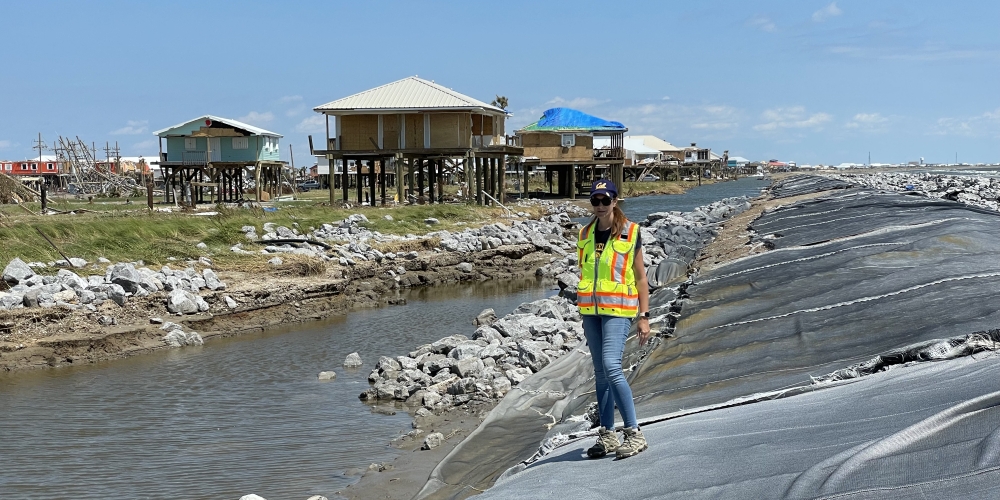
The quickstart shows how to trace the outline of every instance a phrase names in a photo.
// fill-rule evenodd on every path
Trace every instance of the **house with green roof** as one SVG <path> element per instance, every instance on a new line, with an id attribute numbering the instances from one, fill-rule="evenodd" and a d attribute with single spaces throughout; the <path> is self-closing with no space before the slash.
<path id="1" fill-rule="evenodd" d="M 243 201 L 248 177 L 254 179 L 255 200 L 269 199 L 282 193 L 286 162 L 281 161 L 279 145 L 282 135 L 239 121 L 212 115 L 203 116 L 154 132 L 160 141 L 160 159 L 157 163 L 162 171 L 165 184 L 165 201 L 173 203 L 175 193 L 190 203 Z"/>

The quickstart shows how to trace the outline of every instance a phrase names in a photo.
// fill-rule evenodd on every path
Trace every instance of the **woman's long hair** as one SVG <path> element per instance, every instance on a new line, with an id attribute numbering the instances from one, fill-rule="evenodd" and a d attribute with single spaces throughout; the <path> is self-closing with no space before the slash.
<path id="1" fill-rule="evenodd" d="M 623 200 L 616 197 L 617 202 L 613 209 L 613 220 L 611 230 L 611 235 L 620 235 L 627 222 L 627 219 L 621 207 L 623 202 Z M 598 216 L 594 215 L 591 220 L 591 224 L 594 224 L 594 230 L 598 229 L 596 225 L 597 217 Z M 613 239 L 609 241 L 614 241 Z"/>

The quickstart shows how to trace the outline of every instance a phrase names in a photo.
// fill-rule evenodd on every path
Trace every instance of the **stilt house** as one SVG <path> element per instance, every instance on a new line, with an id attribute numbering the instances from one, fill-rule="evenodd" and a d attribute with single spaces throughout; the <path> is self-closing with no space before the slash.
<path id="1" fill-rule="evenodd" d="M 254 179 L 256 200 L 265 201 L 281 193 L 286 162 L 279 160 L 279 142 L 282 135 L 231 119 L 206 115 L 156 132 L 160 140 L 160 166 L 165 184 L 165 201 L 174 202 L 175 191 L 183 197 L 189 193 L 191 202 L 235 202 L 244 200 L 245 180 L 247 173 Z M 166 151 L 162 150 L 166 141 Z"/>
<path id="2" fill-rule="evenodd" d="M 467 96 L 433 82 L 413 76 L 317 106 L 313 110 L 326 116 L 326 143 L 319 149 L 311 149 L 314 155 L 325 157 L 331 161 L 330 176 L 342 176 L 339 183 L 333 178 L 330 184 L 342 190 L 342 200 L 348 202 L 352 180 L 345 165 L 352 159 L 357 166 L 353 180 L 357 202 L 363 202 L 363 190 L 367 188 L 372 204 L 378 197 L 384 205 L 387 199 L 387 183 L 399 174 L 400 182 L 395 183 L 395 196 L 399 201 L 428 202 L 441 201 L 444 195 L 443 186 L 448 181 L 464 184 L 463 197 L 481 204 L 489 204 L 504 197 L 504 167 L 507 156 L 523 154 L 514 137 L 504 135 L 504 125 L 508 114 L 504 109 Z M 336 199 L 335 190 L 331 188 L 331 203 Z"/>
<path id="3" fill-rule="evenodd" d="M 575 198 L 578 193 L 587 194 L 592 181 L 601 177 L 609 178 L 618 185 L 622 185 L 624 160 L 623 137 L 628 129 L 620 122 L 605 120 L 571 108 L 554 108 L 545 111 L 539 120 L 517 131 L 524 149 L 526 168 L 544 167 L 550 187 L 555 179 L 558 187 L 555 193 L 563 197 Z M 610 141 L 606 147 L 594 149 L 594 137 L 608 137 Z"/>

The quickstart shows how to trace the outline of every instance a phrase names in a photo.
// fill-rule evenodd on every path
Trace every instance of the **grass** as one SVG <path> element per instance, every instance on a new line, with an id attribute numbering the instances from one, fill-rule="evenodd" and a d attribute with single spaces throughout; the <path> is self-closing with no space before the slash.
<path id="1" fill-rule="evenodd" d="M 458 230 L 503 219 L 503 209 L 454 204 L 417 205 L 388 208 L 372 207 L 340 208 L 327 205 L 328 191 L 313 191 L 298 196 L 298 201 L 275 201 L 276 211 L 267 212 L 259 208 L 231 208 L 219 206 L 211 210 L 218 214 L 206 216 L 185 212 L 149 212 L 143 203 L 126 204 L 123 200 L 97 200 L 93 203 L 70 201 L 55 201 L 48 206 L 64 211 L 86 208 L 87 212 L 74 214 L 30 215 L 28 210 L 37 214 L 40 210 L 39 203 L 0 206 L 0 267 L 16 257 L 26 261 L 54 261 L 63 258 L 37 231 L 43 232 L 67 257 L 80 257 L 92 262 L 102 256 L 114 262 L 143 260 L 149 266 L 170 264 L 169 257 L 184 260 L 210 254 L 218 268 L 268 269 L 264 264 L 269 256 L 234 255 L 228 248 L 237 243 L 244 243 L 247 250 L 259 249 L 258 245 L 246 244 L 241 228 L 246 225 L 255 226 L 261 235 L 264 222 L 297 228 L 303 234 L 326 223 L 336 224 L 353 213 L 362 213 L 369 219 L 368 228 L 385 234 L 420 235 L 439 230 Z M 288 270 L 301 276 L 317 271 L 307 266 L 297 271 L 291 268 L 300 264 L 292 263 Z M 402 248 L 421 244 L 408 243 L 385 251 L 403 251 L 422 248 Z M 427 218 L 437 218 L 441 224 L 431 226 L 422 222 Z M 195 247 L 202 241 L 210 248 L 203 250 Z M 391 215 L 393 220 L 385 220 L 384 215 Z"/>

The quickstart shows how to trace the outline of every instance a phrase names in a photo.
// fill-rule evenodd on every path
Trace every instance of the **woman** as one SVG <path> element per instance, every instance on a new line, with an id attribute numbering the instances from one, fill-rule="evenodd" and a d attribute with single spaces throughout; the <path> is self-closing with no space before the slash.
<path id="1" fill-rule="evenodd" d="M 601 178 L 592 184 L 591 199 L 594 216 L 588 225 L 581 229 L 578 244 L 578 260 L 581 273 L 577 301 L 583 320 L 584 331 L 592 356 L 596 379 L 596 393 L 600 416 L 599 436 L 596 444 L 587 450 L 589 458 L 600 458 L 613 451 L 619 459 L 635 455 L 648 447 L 645 439 L 638 427 L 632 393 L 622 369 L 622 356 L 633 319 L 638 315 L 638 335 L 641 346 L 650 336 L 649 315 L 649 296 L 638 224 L 628 221 L 618 204 L 617 189 L 611 181 Z M 624 422 L 624 438 L 620 444 L 614 429 L 614 411 L 616 404 Z"/>

